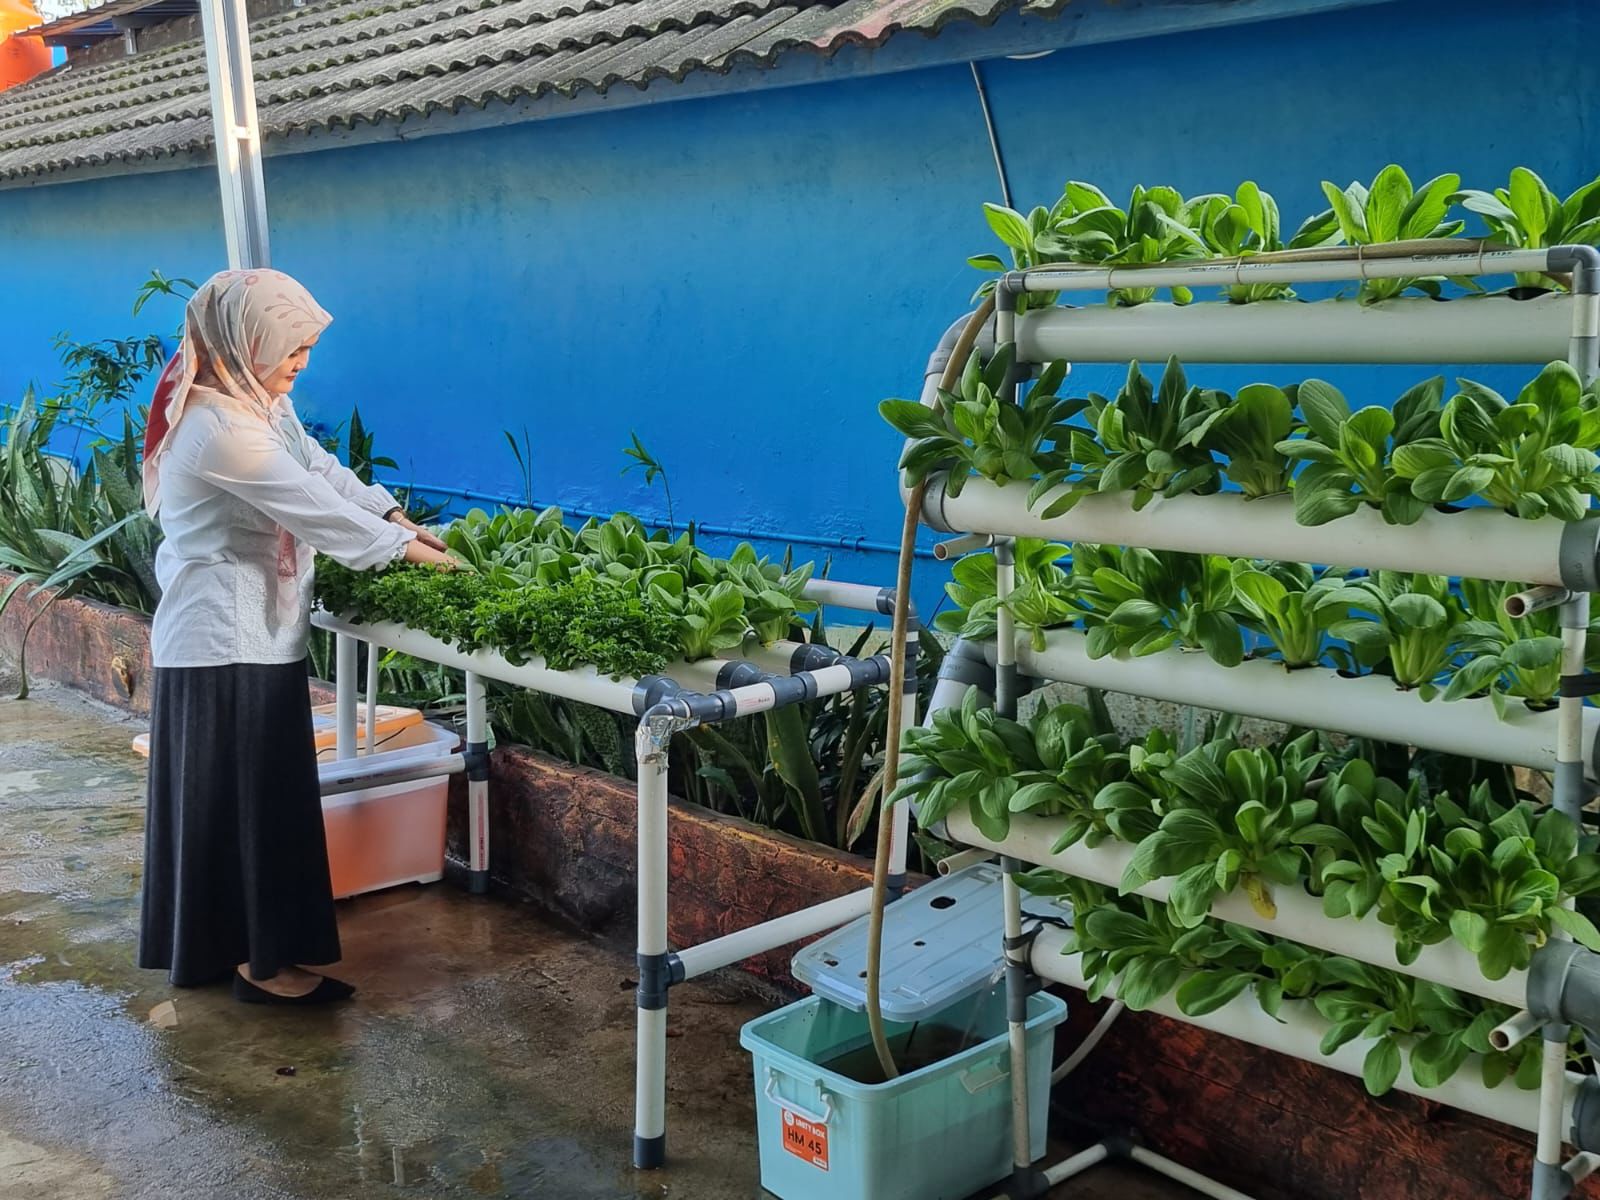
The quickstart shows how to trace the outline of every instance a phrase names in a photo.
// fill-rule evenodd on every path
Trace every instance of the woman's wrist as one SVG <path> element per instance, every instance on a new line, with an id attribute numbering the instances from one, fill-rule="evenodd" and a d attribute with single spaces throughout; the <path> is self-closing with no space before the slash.
<path id="1" fill-rule="evenodd" d="M 395 522 L 397 518 L 401 521 L 405 521 L 405 511 L 403 506 L 396 504 L 381 515 L 383 520 L 391 522 Z"/>

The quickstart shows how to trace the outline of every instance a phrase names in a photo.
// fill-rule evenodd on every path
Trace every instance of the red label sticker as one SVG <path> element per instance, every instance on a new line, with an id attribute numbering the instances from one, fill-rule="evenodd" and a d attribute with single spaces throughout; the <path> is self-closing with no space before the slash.
<path id="1" fill-rule="evenodd" d="M 784 1149 L 795 1156 L 824 1171 L 829 1170 L 828 1127 L 824 1124 L 816 1123 L 796 1114 L 787 1108 L 782 1108 L 782 1139 Z"/>

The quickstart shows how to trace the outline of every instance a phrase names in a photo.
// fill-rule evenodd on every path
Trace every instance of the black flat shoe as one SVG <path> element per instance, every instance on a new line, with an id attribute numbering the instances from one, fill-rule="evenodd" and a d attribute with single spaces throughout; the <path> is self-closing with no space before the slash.
<path id="1" fill-rule="evenodd" d="M 340 1001 L 350 998 L 356 990 L 352 985 L 324 976 L 310 992 L 296 996 L 283 996 L 256 986 L 235 971 L 232 986 L 233 997 L 239 1002 L 252 1004 L 290 1006 L 304 1006 L 317 1005 Z"/>

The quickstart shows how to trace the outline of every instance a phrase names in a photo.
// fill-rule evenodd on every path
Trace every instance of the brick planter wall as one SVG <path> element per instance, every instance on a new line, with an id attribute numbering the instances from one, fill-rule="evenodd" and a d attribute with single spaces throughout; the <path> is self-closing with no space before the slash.
<path id="1" fill-rule="evenodd" d="M 1055 1096 L 1062 1119 L 1091 1123 L 1096 1132 L 1134 1131 L 1146 1145 L 1266 1200 L 1463 1200 L 1527 1194 L 1532 1137 L 1407 1095 L 1370 1099 L 1356 1079 L 1149 1014 L 1128 1014 Z M 520 747 L 504 747 L 492 756 L 491 855 L 496 887 L 550 907 L 580 925 L 631 945 L 634 910 L 635 791 L 627 781 L 551 760 Z M 691 806 L 674 802 L 669 829 L 670 939 L 675 947 L 693 944 L 871 884 L 867 862 Z M 67 599 L 43 616 L 30 639 L 30 675 L 60 681 L 139 714 L 149 712 L 148 619 L 100 604 Z M 21 596 L 0 619 L 0 658 L 12 659 L 38 598 Z M 786 967 L 793 949 L 781 949 L 745 965 L 768 985 L 793 986 Z M 449 838 L 459 862 L 465 826 L 465 786 L 459 775 L 452 780 Z M 1075 1045 L 1096 1019 L 1095 1007 L 1066 992 L 1074 1009 L 1061 1046 Z M 1600 1182 L 1589 1182 L 1577 1194 L 1600 1200 Z M 313 683 L 319 702 L 332 697 Z"/>
<path id="2" fill-rule="evenodd" d="M 57 601 L 38 619 L 27 642 L 29 676 L 66 683 L 99 699 L 145 716 L 149 711 L 149 684 L 151 677 L 148 617 L 94 601 L 72 599 Z M 14 598 L 0 617 L 0 658 L 15 664 L 22 644 L 24 630 L 44 606 L 48 596 L 35 590 L 26 590 Z M 6 590 L 15 576 L 0 570 L 0 594 Z"/>

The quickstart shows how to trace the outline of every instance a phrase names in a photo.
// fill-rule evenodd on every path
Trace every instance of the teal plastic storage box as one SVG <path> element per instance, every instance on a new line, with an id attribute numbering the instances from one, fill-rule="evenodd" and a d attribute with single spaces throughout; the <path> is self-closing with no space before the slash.
<path id="1" fill-rule="evenodd" d="M 891 1044 L 900 1049 L 910 1039 L 959 1038 L 973 1043 L 953 1055 L 883 1084 L 863 1084 L 819 1065 L 871 1046 L 866 1016 L 813 996 L 745 1024 L 740 1043 L 753 1054 L 762 1185 L 782 1200 L 960 1200 L 1009 1176 L 1011 1169 L 1009 1054 L 1003 990 L 992 989 L 912 1023 L 885 1023 Z M 1035 1160 L 1045 1153 L 1053 1032 L 1066 1016 L 1066 1003 L 1046 993 L 1029 996 L 1027 1032 L 1031 1146 Z"/>

